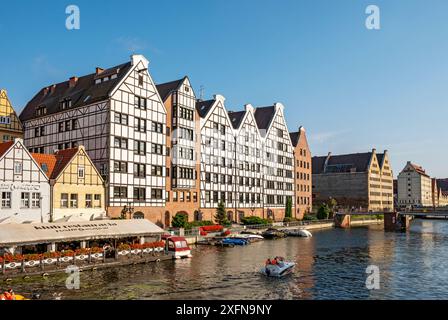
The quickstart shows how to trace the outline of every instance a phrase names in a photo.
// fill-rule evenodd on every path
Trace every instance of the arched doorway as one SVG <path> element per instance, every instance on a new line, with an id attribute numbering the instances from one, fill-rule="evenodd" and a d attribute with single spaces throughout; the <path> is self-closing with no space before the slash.
<path id="1" fill-rule="evenodd" d="M 238 211 L 238 221 L 237 221 L 238 223 L 242 221 L 242 220 L 245 216 L 245 212 L 243 211 Z"/>
<path id="2" fill-rule="evenodd" d="M 274 218 L 274 214 L 272 210 L 270 209 L 267 210 L 267 215 L 268 219 L 270 219 L 274 220 L 275 216 Z"/>
<path id="3" fill-rule="evenodd" d="M 165 214 L 165 224 L 164 222 L 165 228 L 166 228 L 170 227 L 171 223 L 171 215 L 169 211 L 166 211 Z"/>
<path id="4" fill-rule="evenodd" d="M 139 211 L 140 212 L 135 212 L 133 215 L 133 219 L 145 219 L 144 213 Z"/>
<path id="5" fill-rule="evenodd" d="M 227 213 L 227 217 L 228 221 L 233 222 L 234 220 L 233 213 L 232 211 L 228 211 Z"/>

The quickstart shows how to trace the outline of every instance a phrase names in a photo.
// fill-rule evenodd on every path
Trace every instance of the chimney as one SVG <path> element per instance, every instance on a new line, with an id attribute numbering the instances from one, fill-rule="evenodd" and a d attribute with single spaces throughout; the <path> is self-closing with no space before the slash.
<path id="1" fill-rule="evenodd" d="M 71 77 L 69 80 L 69 88 L 71 88 L 75 87 L 78 81 L 78 78 L 76 77 Z"/>
<path id="2" fill-rule="evenodd" d="M 372 150 L 372 153 L 376 153 L 376 149 L 374 147 Z"/>
<path id="3" fill-rule="evenodd" d="M 50 88 L 50 93 L 53 94 L 55 90 L 56 86 L 54 83 Z"/>
<path id="4" fill-rule="evenodd" d="M 103 71 L 104 73 L 104 69 L 99 67 L 96 67 L 96 75 L 98 75 L 102 73 Z"/>
<path id="5" fill-rule="evenodd" d="M 49 92 L 50 88 L 49 90 L 49 87 L 45 87 L 47 88 L 44 88 L 44 96 L 46 96 Z"/>

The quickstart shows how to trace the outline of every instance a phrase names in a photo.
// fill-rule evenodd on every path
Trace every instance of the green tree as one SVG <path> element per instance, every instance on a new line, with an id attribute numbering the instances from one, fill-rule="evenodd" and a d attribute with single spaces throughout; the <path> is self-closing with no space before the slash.
<path id="1" fill-rule="evenodd" d="M 292 218 L 292 201 L 291 197 L 287 197 L 285 211 L 285 218 L 290 219 Z"/>
<path id="2" fill-rule="evenodd" d="M 330 213 L 330 209 L 327 204 L 322 204 L 319 208 L 317 213 L 317 217 L 319 220 L 323 220 L 328 219 Z"/>
<path id="3" fill-rule="evenodd" d="M 178 213 L 173 217 L 172 222 L 172 226 L 176 228 L 184 228 L 188 227 L 188 216 L 184 214 Z"/>
<path id="4" fill-rule="evenodd" d="M 230 223 L 227 218 L 226 213 L 226 209 L 224 204 L 225 203 L 221 201 L 218 205 L 215 216 L 214 215 L 215 221 L 216 223 L 220 225 L 227 225 Z"/>

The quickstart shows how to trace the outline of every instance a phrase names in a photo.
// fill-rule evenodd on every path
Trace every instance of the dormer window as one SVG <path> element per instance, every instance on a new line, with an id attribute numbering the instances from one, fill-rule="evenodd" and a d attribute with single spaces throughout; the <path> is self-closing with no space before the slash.
<path id="1" fill-rule="evenodd" d="M 39 106 L 36 110 L 36 115 L 38 116 L 42 116 L 47 114 L 47 108 L 44 106 Z"/>
<path id="2" fill-rule="evenodd" d="M 95 84 L 100 84 L 102 81 L 102 79 L 100 78 L 95 80 Z"/>
<path id="3" fill-rule="evenodd" d="M 72 102 L 70 98 L 67 98 L 63 100 L 59 103 L 61 104 L 61 108 L 62 110 L 70 108 L 72 106 Z"/>

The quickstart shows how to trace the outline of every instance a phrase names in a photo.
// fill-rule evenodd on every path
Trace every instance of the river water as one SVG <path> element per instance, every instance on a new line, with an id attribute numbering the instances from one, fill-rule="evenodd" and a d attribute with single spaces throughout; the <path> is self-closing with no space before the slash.
<path id="1" fill-rule="evenodd" d="M 448 221 L 436 220 L 415 220 L 407 233 L 385 233 L 380 226 L 358 227 L 347 230 L 332 229 L 313 232 L 313 238 L 291 238 L 258 242 L 245 247 L 225 248 L 202 246 L 193 250 L 194 257 L 190 259 L 114 268 L 105 270 L 82 272 L 80 280 L 81 290 L 67 290 L 65 286 L 66 275 L 52 276 L 47 279 L 14 280 L 10 285 L 18 293 L 29 295 L 34 292 L 39 292 L 45 300 L 57 296 L 68 299 L 278 299 L 448 299 L 448 249 L 446 245 L 448 238 Z M 295 273 L 283 279 L 266 278 L 258 272 L 266 259 L 276 255 L 282 256 L 297 263 Z M 366 268 L 370 265 L 378 266 L 380 290 L 370 290 L 366 288 Z"/>

